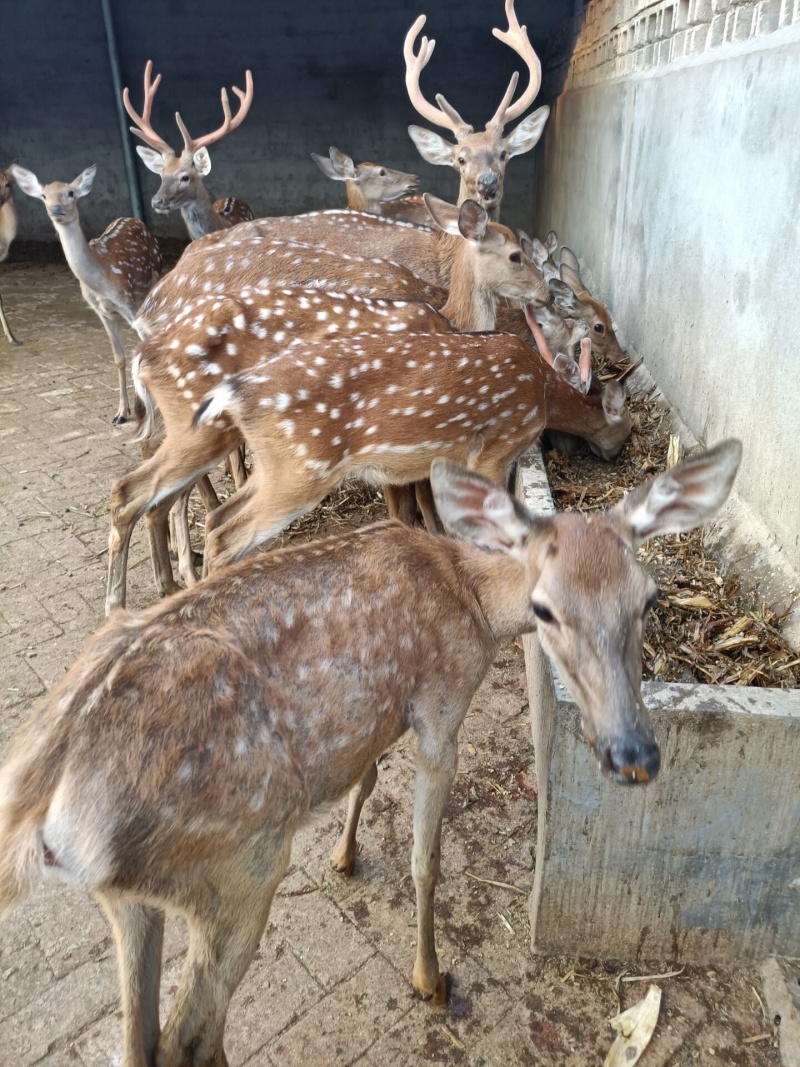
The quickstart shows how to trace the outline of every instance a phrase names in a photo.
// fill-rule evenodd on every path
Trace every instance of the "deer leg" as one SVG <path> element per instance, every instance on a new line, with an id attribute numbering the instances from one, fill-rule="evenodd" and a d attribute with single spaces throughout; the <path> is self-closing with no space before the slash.
<path id="1" fill-rule="evenodd" d="M 130 414 L 130 408 L 128 400 L 125 367 L 125 356 L 121 323 L 118 320 L 101 316 L 101 320 L 111 342 L 114 362 L 117 369 L 119 384 L 119 405 L 117 413 L 112 421 L 115 425 L 126 422 Z"/>
<path id="2" fill-rule="evenodd" d="M 287 835 L 276 847 L 262 846 L 258 856 L 248 856 L 252 869 L 268 872 L 258 885 L 250 872 L 243 870 L 233 879 L 234 887 L 217 880 L 208 887 L 214 892 L 204 903 L 203 914 L 188 915 L 190 943 L 175 1002 L 159 1042 L 156 1064 L 160 1067 L 228 1067 L 223 1045 L 223 1034 L 229 1002 L 253 958 L 267 921 L 274 894 L 288 866 L 291 836 Z M 204 871 L 204 880 L 210 872 Z"/>
<path id="3" fill-rule="evenodd" d="M 363 805 L 374 790 L 378 774 L 377 765 L 373 763 L 360 782 L 350 792 L 348 799 L 348 809 L 344 828 L 340 837 L 330 856 L 330 862 L 333 869 L 347 877 L 353 874 L 356 851 L 356 832 Z"/>
<path id="4" fill-rule="evenodd" d="M 194 555 L 191 545 L 188 510 L 189 499 L 193 487 L 189 487 L 182 492 L 170 511 L 171 528 L 178 559 L 179 573 L 187 588 L 197 583 L 197 575 L 194 564 Z"/>
<path id="5" fill-rule="evenodd" d="M 415 497 L 413 485 L 396 486 L 390 485 L 384 485 L 383 490 L 390 518 L 395 518 L 409 526 L 415 526 L 417 522 L 417 502 Z"/>
<path id="6" fill-rule="evenodd" d="M 159 1013 L 159 998 L 164 922 L 164 913 L 143 904 L 136 903 L 116 894 L 95 892 L 94 896 L 102 906 L 112 926 L 116 944 L 123 1016 L 123 1054 L 122 1067 L 151 1067 L 160 1034 Z"/>
<path id="7" fill-rule="evenodd" d="M 196 487 L 203 503 L 207 514 L 220 506 L 220 501 L 207 474 L 204 474 L 197 482 Z"/>
<path id="8" fill-rule="evenodd" d="M 14 336 L 11 330 L 6 317 L 2 302 L 2 298 L 0 296 L 0 324 L 2 324 L 4 334 L 9 343 L 15 346 L 19 346 L 21 343 Z"/>
<path id="9" fill-rule="evenodd" d="M 226 460 L 226 466 L 237 490 L 241 488 L 246 482 L 248 475 L 244 459 L 244 445 L 240 445 L 230 453 Z"/>
<path id="10" fill-rule="evenodd" d="M 245 486 L 211 515 L 212 524 L 206 523 L 206 569 L 210 572 L 240 559 L 259 545 L 276 536 L 293 521 L 314 508 L 336 484 L 336 480 L 316 480 L 304 483 L 296 479 L 282 490 L 274 483 L 266 485 L 262 473 L 258 470 L 249 479 Z M 236 498 L 241 498 L 235 507 Z"/>
<path id="11" fill-rule="evenodd" d="M 414 484 L 416 502 L 423 517 L 424 523 L 427 530 L 433 533 L 441 532 L 442 527 L 437 514 L 430 481 L 428 478 Z"/>
<path id="12" fill-rule="evenodd" d="M 412 871 L 417 897 L 418 935 L 417 951 L 412 978 L 413 987 L 422 999 L 441 1005 L 446 1000 L 446 985 L 444 977 L 440 974 L 435 946 L 434 923 L 434 895 L 440 869 L 442 821 L 457 768 L 457 734 L 443 739 L 426 738 L 417 745 Z"/>
<path id="13" fill-rule="evenodd" d="M 191 451 L 174 447 L 174 442 L 165 439 L 149 459 L 145 460 L 137 469 L 114 484 L 111 497 L 111 529 L 109 537 L 109 570 L 106 605 L 106 615 L 113 607 L 124 606 L 128 551 L 133 528 L 140 517 L 151 510 L 159 503 L 175 496 L 223 458 L 230 449 L 229 440 L 217 431 L 207 433 L 202 430 L 195 437 Z M 156 580 L 161 592 L 164 581 L 168 585 L 173 576 L 169 561 L 165 520 L 159 529 L 157 514 L 148 526 L 151 537 L 151 555 L 157 568 Z"/>

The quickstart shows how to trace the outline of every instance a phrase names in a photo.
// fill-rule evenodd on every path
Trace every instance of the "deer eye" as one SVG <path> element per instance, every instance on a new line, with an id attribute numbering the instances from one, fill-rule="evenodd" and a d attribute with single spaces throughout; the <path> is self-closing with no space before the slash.
<path id="1" fill-rule="evenodd" d="M 645 604 L 643 611 L 643 617 L 646 617 L 648 613 L 656 607 L 658 601 L 659 593 L 657 589 L 648 599 Z"/>
<path id="2" fill-rule="evenodd" d="M 604 325 L 601 323 L 596 323 L 593 328 L 596 333 L 600 334 L 604 333 Z"/>
<path id="3" fill-rule="evenodd" d="M 184 183 L 190 181 L 188 173 L 181 173 L 179 177 L 180 182 Z"/>
<path id="4" fill-rule="evenodd" d="M 533 605 L 533 611 L 536 618 L 545 623 L 555 623 L 555 617 L 549 609 L 543 605 L 535 603 Z"/>
<path id="5" fill-rule="evenodd" d="M 461 156 L 459 156 L 457 161 L 461 166 L 465 165 L 465 157 Z"/>
<path id="6" fill-rule="evenodd" d="M 74 198 L 74 194 L 73 190 L 68 190 L 68 195 L 70 198 Z"/>
<path id="7" fill-rule="evenodd" d="M 519 252 L 515 251 L 510 254 L 509 257 L 510 261 L 514 263 L 521 263 L 521 256 Z"/>
<path id="8" fill-rule="evenodd" d="M 379 172 L 380 176 L 386 176 L 386 172 L 385 169 L 381 169 Z"/>
<path id="9" fill-rule="evenodd" d="M 507 153 L 504 149 L 500 154 L 500 157 L 499 157 L 501 161 L 505 161 L 507 157 Z"/>

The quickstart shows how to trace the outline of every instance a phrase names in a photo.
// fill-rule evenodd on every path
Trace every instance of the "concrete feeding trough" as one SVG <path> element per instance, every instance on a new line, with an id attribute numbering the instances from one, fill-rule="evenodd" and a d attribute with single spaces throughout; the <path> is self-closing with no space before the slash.
<path id="1" fill-rule="evenodd" d="M 761 960 L 768 955 L 800 956 L 800 690 L 644 682 L 641 689 L 663 754 L 660 776 L 644 788 L 619 788 L 602 777 L 582 734 L 579 712 L 532 634 L 523 638 L 539 790 L 538 839 L 534 887 L 529 902 L 534 952 L 631 960 L 646 959 L 712 963 Z M 525 456 L 517 471 L 517 496 L 533 511 L 543 515 L 555 511 L 539 451 Z"/>

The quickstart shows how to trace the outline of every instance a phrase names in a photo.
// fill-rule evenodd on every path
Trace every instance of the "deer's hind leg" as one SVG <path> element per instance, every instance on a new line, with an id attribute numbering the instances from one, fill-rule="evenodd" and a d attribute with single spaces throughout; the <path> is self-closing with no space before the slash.
<path id="1" fill-rule="evenodd" d="M 230 1000 L 254 956 L 267 921 L 274 894 L 289 864 L 291 835 L 276 832 L 270 842 L 258 844 L 258 856 L 245 854 L 237 871 L 227 864 L 217 873 L 213 868 L 204 870 L 203 882 L 191 907 L 186 912 L 189 928 L 189 947 L 175 1002 L 160 1040 L 156 1060 L 157 1067 L 228 1067 L 222 1040 Z"/>
<path id="2" fill-rule="evenodd" d="M 104 910 L 112 926 L 116 944 L 123 1016 L 123 1052 L 122 1067 L 152 1067 L 160 1033 L 159 1016 L 159 994 L 164 924 L 164 916 L 161 911 L 113 893 L 97 891 L 94 895 Z"/>

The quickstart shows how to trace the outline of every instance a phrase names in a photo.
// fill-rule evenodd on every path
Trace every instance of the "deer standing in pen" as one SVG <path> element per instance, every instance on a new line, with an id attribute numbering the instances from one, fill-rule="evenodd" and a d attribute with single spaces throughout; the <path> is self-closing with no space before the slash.
<path id="1" fill-rule="evenodd" d="M 125 562 L 133 525 L 146 513 L 157 584 L 163 594 L 175 589 L 162 531 L 164 514 L 173 499 L 214 463 L 240 436 L 229 420 L 219 420 L 200 435 L 189 431 L 192 416 L 206 392 L 225 378 L 285 349 L 294 338 L 325 337 L 358 332 L 387 348 L 387 336 L 413 331 L 448 332 L 469 318 L 479 330 L 493 327 L 495 302 L 500 295 L 535 303 L 549 296 L 541 276 L 508 228 L 489 222 L 485 210 L 469 201 L 459 209 L 425 195 L 440 225 L 460 236 L 453 271 L 454 283 L 441 315 L 423 303 L 373 301 L 315 290 L 275 290 L 256 275 L 240 273 L 247 256 L 239 256 L 231 271 L 212 271 L 207 282 L 205 273 L 190 274 L 182 261 L 141 310 L 154 327 L 151 338 L 140 344 L 133 371 L 137 390 L 151 411 L 158 407 L 166 427 L 166 439 L 151 458 L 113 486 L 107 610 L 124 603 Z M 193 579 L 187 559 L 182 569 L 186 581 Z M 307 376 L 314 378 L 317 372 L 311 367 Z"/>
<path id="2" fill-rule="evenodd" d="M 123 90 L 123 101 L 126 111 L 135 124 L 130 130 L 149 147 L 137 146 L 137 152 L 148 168 L 161 177 L 161 185 L 151 201 L 153 209 L 163 214 L 179 208 L 192 241 L 209 233 L 228 228 L 253 218 L 253 213 L 245 202 L 234 197 L 212 201 L 203 181 L 212 168 L 207 146 L 217 142 L 239 126 L 249 111 L 253 97 L 253 82 L 251 72 L 246 70 L 246 90 L 232 87 L 240 102 L 237 114 L 232 116 L 226 89 L 220 90 L 224 120 L 218 129 L 199 138 L 192 138 L 178 112 L 174 116 L 185 143 L 179 155 L 153 130 L 150 117 L 153 101 L 161 80 L 161 73 L 152 78 L 153 63 L 148 60 L 144 75 L 144 99 L 141 116 L 132 106 L 128 87 Z"/>
<path id="3" fill-rule="evenodd" d="M 482 132 L 476 132 L 440 94 L 436 95 L 437 106 L 432 105 L 422 94 L 419 83 L 420 74 L 433 54 L 435 41 L 422 37 L 419 52 L 414 54 L 415 42 L 426 20 L 424 15 L 419 16 L 407 33 L 404 44 L 404 56 L 406 67 L 406 85 L 411 102 L 420 115 L 430 122 L 451 131 L 457 140 L 454 145 L 431 131 L 415 126 L 409 126 L 409 133 L 421 154 L 429 163 L 453 167 L 460 175 L 459 203 L 468 198 L 481 202 L 495 221 L 499 216 L 506 165 L 512 157 L 530 151 L 540 138 L 549 114 L 549 107 L 543 106 L 527 117 L 507 136 L 503 136 L 504 127 L 522 115 L 535 99 L 541 84 L 541 64 L 528 38 L 526 26 L 520 26 L 514 10 L 514 0 L 506 0 L 505 9 L 509 28 L 504 31 L 492 29 L 493 35 L 514 50 L 525 62 L 529 75 L 528 88 L 513 104 L 519 75 L 515 72 L 497 110 Z"/>
<path id="4" fill-rule="evenodd" d="M 30 196 L 42 200 L 61 243 L 68 264 L 78 280 L 85 300 L 100 319 L 110 340 L 119 381 L 119 405 L 113 423 L 124 423 L 130 414 L 125 374 L 125 355 L 122 337 L 122 325 L 132 326 L 137 310 L 161 272 L 162 260 L 157 241 L 144 223 L 135 218 L 120 218 L 111 223 L 100 237 L 87 241 L 80 224 L 78 200 L 90 192 L 96 173 L 96 166 L 89 167 L 70 183 L 54 182 L 42 186 L 35 174 L 15 164 L 11 168 L 12 176 L 21 189 Z"/>
<path id="5" fill-rule="evenodd" d="M 345 182 L 348 209 L 396 219 L 420 225 L 430 225 L 430 218 L 421 197 L 410 195 L 417 191 L 420 179 L 416 176 L 368 162 L 356 165 L 351 158 L 331 145 L 328 159 L 312 152 L 311 158 L 323 174 L 332 180 Z"/>
<path id="6" fill-rule="evenodd" d="M 17 234 L 18 220 L 14 203 L 13 192 L 9 167 L 4 171 L 0 171 L 0 263 L 6 259 L 11 245 Z M 21 343 L 14 337 L 6 318 L 0 295 L 0 324 L 8 342 L 16 346 Z"/>
<path id="7" fill-rule="evenodd" d="M 640 691 L 643 629 L 658 589 L 636 560 L 635 547 L 648 538 L 695 527 L 713 515 L 727 496 L 740 460 L 741 445 L 729 440 L 646 482 L 608 512 L 535 517 L 497 485 L 444 459 L 435 460 L 431 474 L 437 508 L 457 540 L 387 522 L 249 560 L 141 614 L 118 613 L 87 643 L 73 667 L 18 731 L 0 778 L 0 915 L 31 893 L 40 877 L 84 886 L 102 906 L 113 928 L 118 957 L 123 1023 L 122 1067 L 225 1067 L 224 1032 L 229 1002 L 257 951 L 296 831 L 352 789 L 347 825 L 332 860 L 353 855 L 360 808 L 375 787 L 375 760 L 409 729 L 416 736 L 412 871 L 416 891 L 417 945 L 411 983 L 420 997 L 440 1005 L 447 995 L 435 948 L 434 903 L 440 868 L 442 823 L 457 768 L 459 729 L 477 689 L 504 641 L 534 629 L 581 710 L 584 734 L 607 777 L 620 784 L 644 784 L 659 772 L 660 752 Z M 183 915 L 189 924 L 189 945 L 174 1004 L 161 1031 L 159 1000 L 165 909 Z"/>

